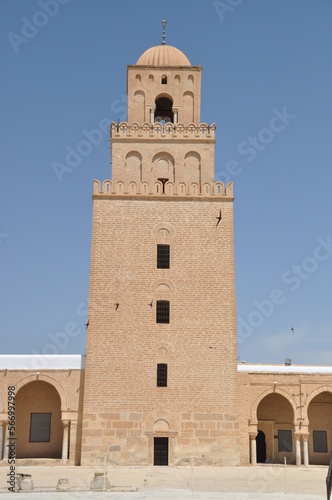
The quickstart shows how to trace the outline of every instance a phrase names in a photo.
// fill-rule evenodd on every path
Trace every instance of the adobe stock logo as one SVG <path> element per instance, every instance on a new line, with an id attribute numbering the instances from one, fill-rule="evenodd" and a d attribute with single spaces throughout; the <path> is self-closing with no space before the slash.
<path id="1" fill-rule="evenodd" d="M 239 316 L 237 318 L 237 329 L 238 343 L 241 344 L 254 333 L 254 330 L 262 326 L 266 319 L 270 318 L 274 313 L 278 307 L 286 302 L 289 290 L 293 293 L 299 289 L 317 270 L 322 262 L 327 261 L 332 254 L 332 238 L 331 234 L 324 239 L 320 237 L 316 238 L 317 245 L 310 256 L 305 257 L 299 264 L 294 264 L 291 268 L 284 271 L 281 277 L 282 288 L 274 288 L 264 300 L 257 301 L 253 301 L 253 308 L 246 318 Z M 284 284 L 287 288 L 285 289 Z"/>
<path id="2" fill-rule="evenodd" d="M 8 235 L 7 233 L 0 233 L 0 244 L 3 242 L 1 241 L 5 239 L 9 236 Z"/>
<path id="3" fill-rule="evenodd" d="M 218 16 L 221 22 L 222 21 L 226 18 L 224 16 L 230 12 L 234 12 L 235 8 L 242 4 L 243 0 L 213 0 L 213 5 Z"/>
<path id="4" fill-rule="evenodd" d="M 64 163 L 53 161 L 51 165 L 59 182 L 63 183 L 64 175 L 72 172 L 82 163 L 83 159 L 89 156 L 92 152 L 94 148 L 99 146 L 104 141 L 109 138 L 109 130 L 112 120 L 106 116 L 99 121 L 98 128 L 94 128 L 90 130 L 84 128 L 81 132 L 84 138 L 78 142 L 75 147 L 68 145 L 65 148 L 66 155 Z M 111 108 L 112 114 L 118 117 L 120 121 L 126 118 L 127 104 L 127 95 L 122 94 L 120 99 L 116 99 L 112 101 Z"/>
<path id="5" fill-rule="evenodd" d="M 68 4 L 71 0 L 39 0 L 38 5 L 43 10 L 39 10 L 34 13 L 31 20 L 26 17 L 22 17 L 21 19 L 23 23 L 21 29 L 21 35 L 10 31 L 7 35 L 10 43 L 15 53 L 18 54 L 20 45 L 25 45 L 38 34 L 39 30 L 47 25 L 50 18 L 54 18 L 58 13 L 60 9 L 60 6 Z"/>
<path id="6" fill-rule="evenodd" d="M 42 369 L 46 369 L 48 365 L 48 360 L 47 355 L 53 355 L 65 350 L 68 346 L 73 338 L 77 337 L 83 333 L 76 321 L 68 321 L 61 332 L 54 334 L 50 332 L 46 335 L 50 341 L 43 346 L 41 355 L 35 348 L 31 349 L 31 354 L 33 354 L 32 367 L 37 370 Z M 78 317 L 87 317 L 88 311 L 88 300 L 87 300 L 80 303 L 77 307 L 75 312 Z"/>
<path id="7" fill-rule="evenodd" d="M 272 116 L 269 121 L 268 126 L 262 128 L 254 135 L 250 135 L 237 146 L 237 153 L 245 157 L 246 162 L 251 163 L 260 152 L 264 151 L 269 144 L 271 144 L 277 134 L 279 134 L 295 119 L 297 115 L 289 113 L 286 106 L 284 106 L 281 111 L 276 108 L 272 108 Z M 224 170 L 219 170 L 216 174 L 216 179 L 225 183 L 228 184 L 234 176 L 238 175 L 244 170 L 239 161 L 233 159 L 227 162 Z"/>

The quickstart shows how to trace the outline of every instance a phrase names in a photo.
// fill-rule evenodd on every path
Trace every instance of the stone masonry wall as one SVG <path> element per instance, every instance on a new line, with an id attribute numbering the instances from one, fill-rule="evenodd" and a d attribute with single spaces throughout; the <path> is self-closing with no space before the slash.
<path id="1" fill-rule="evenodd" d="M 92 248 L 84 411 L 83 423 L 82 464 L 102 461 L 104 454 L 111 463 L 124 464 L 151 463 L 152 436 L 167 436 L 170 440 L 170 462 L 179 463 L 194 455 L 198 461 L 207 464 L 238 464 L 238 432 L 234 268 L 232 198 L 221 200 L 209 198 L 191 200 L 171 199 L 111 199 L 94 196 Z M 161 234 L 165 234 L 171 249 L 171 269 L 156 269 L 157 242 Z M 158 299 L 170 300 L 170 324 L 156 324 L 156 303 Z M 157 362 L 162 354 L 168 366 L 168 387 L 156 387 Z M 215 219 L 222 210 L 222 222 L 217 227 Z"/>

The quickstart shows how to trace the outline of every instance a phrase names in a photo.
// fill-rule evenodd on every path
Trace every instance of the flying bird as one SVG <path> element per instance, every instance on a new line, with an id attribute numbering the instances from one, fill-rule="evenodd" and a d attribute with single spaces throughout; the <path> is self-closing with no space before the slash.
<path id="1" fill-rule="evenodd" d="M 119 303 L 115 303 L 114 306 L 115 304 L 115 311 L 118 309 L 119 305 Z"/>
<path id="2" fill-rule="evenodd" d="M 219 215 L 217 218 L 216 216 L 217 222 L 216 226 L 218 226 L 222 218 L 221 213 L 221 208 L 219 214 Z"/>
<path id="3" fill-rule="evenodd" d="M 85 323 L 86 329 L 87 329 L 89 325 L 89 320 L 88 318 L 86 325 Z"/>
<path id="4" fill-rule="evenodd" d="M 291 329 L 292 333 L 294 333 L 294 328 L 292 326 Z"/>
<path id="5" fill-rule="evenodd" d="M 154 306 L 153 305 L 153 300 L 151 300 L 151 302 L 149 304 L 150 307 Z"/>

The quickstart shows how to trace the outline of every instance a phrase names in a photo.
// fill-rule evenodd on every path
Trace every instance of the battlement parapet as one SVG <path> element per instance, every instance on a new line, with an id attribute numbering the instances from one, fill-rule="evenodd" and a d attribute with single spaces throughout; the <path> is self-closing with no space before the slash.
<path id="1" fill-rule="evenodd" d="M 183 123 L 174 124 L 170 122 L 165 124 L 158 122 L 151 124 L 146 122 L 141 125 L 135 122 L 129 124 L 128 122 L 124 121 L 117 124 L 113 121 L 110 128 L 111 138 L 114 139 L 134 139 L 138 140 L 157 139 L 190 139 L 211 140 L 215 140 L 215 134 L 216 126 L 213 122 L 210 126 L 206 123 L 201 123 L 198 125 L 191 123 L 185 126 Z"/>
<path id="2" fill-rule="evenodd" d="M 201 187 L 196 183 L 190 183 L 178 182 L 180 183 L 167 182 L 163 185 L 162 181 L 157 181 L 153 183 L 145 182 L 138 183 L 134 182 L 130 182 L 126 183 L 121 181 L 115 182 L 109 179 L 103 181 L 103 183 L 95 179 L 93 182 L 93 195 L 109 196 L 114 197 L 138 196 L 145 197 L 165 197 L 190 198 L 194 197 L 201 198 L 214 198 L 223 199 L 221 198 L 233 199 L 233 183 L 231 182 L 226 186 L 221 182 L 204 183 Z"/>

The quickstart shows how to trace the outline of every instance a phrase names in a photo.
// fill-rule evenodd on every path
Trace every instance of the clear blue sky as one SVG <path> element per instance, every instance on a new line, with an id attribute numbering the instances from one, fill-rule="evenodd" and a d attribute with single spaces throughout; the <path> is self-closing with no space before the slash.
<path id="1" fill-rule="evenodd" d="M 0 256 L 1 352 L 6 353 L 85 353 L 85 328 L 89 278 L 93 177 L 102 180 L 111 176 L 110 154 L 107 134 L 98 144 L 88 147 L 59 181 L 54 169 L 55 162 L 65 165 L 68 151 L 75 150 L 85 137 L 84 132 L 98 128 L 101 120 L 125 118 L 126 66 L 134 63 L 146 49 L 161 42 L 161 19 L 167 19 L 167 43 L 182 49 L 193 65 L 203 65 L 201 112 L 202 121 L 217 123 L 216 180 L 224 180 L 228 175 L 234 181 L 235 201 L 234 207 L 237 310 L 240 340 L 237 354 L 248 362 L 283 362 L 288 356 L 295 363 L 332 364 L 332 212 L 331 208 L 332 166 L 332 60 L 332 0 L 226 0 L 217 2 L 202 0 L 135 1 L 79 0 L 0 0 L 2 81 L 1 102 L 1 189 Z M 59 336 L 66 329 L 70 334 Z"/>

